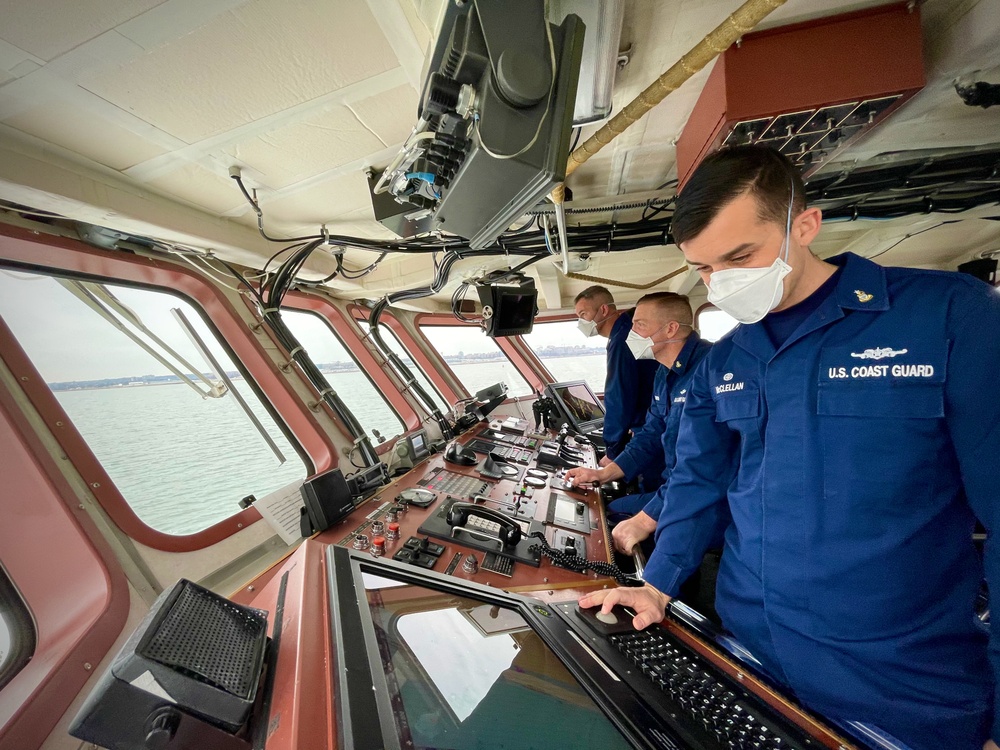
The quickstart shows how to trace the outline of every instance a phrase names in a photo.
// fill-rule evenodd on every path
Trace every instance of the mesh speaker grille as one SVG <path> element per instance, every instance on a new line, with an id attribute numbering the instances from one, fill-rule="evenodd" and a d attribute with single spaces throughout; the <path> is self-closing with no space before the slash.
<path id="1" fill-rule="evenodd" d="M 154 633 L 140 652 L 142 656 L 172 668 L 202 682 L 244 699 L 252 698 L 262 664 L 267 623 L 265 613 L 238 605 L 189 582 L 185 582 L 179 594 Z"/>

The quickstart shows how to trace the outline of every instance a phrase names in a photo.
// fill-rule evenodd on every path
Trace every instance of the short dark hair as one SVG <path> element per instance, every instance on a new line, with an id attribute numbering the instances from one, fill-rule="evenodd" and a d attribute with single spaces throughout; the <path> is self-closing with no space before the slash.
<path id="1" fill-rule="evenodd" d="M 593 285 L 580 292 L 574 299 L 574 305 L 583 299 L 590 300 L 595 300 L 602 304 L 614 305 L 614 299 L 611 293 L 606 287 L 598 285 Z"/>
<path id="2" fill-rule="evenodd" d="M 793 211 L 800 212 L 806 208 L 804 183 L 798 171 L 785 156 L 770 147 L 759 145 L 743 145 L 722 149 L 705 158 L 693 173 L 677 199 L 671 225 L 674 242 L 678 245 L 699 235 L 725 206 L 736 198 L 748 193 L 756 199 L 759 219 L 785 224 L 791 188 L 793 184 L 795 197 Z"/>
<path id="3" fill-rule="evenodd" d="M 670 292 L 662 291 L 647 294 L 640 298 L 636 304 L 650 303 L 654 304 L 662 311 L 678 322 L 689 325 L 693 325 L 693 313 L 689 299 L 686 295 Z"/>

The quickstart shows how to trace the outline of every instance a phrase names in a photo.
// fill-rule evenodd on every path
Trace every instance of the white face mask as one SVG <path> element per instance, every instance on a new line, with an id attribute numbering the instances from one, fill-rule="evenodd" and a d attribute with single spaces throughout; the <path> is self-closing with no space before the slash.
<path id="1" fill-rule="evenodd" d="M 607 320 L 607 316 L 599 320 L 591 320 L 579 319 L 577 326 L 581 333 L 588 338 L 598 335 L 598 326 L 606 320 Z"/>
<path id="2" fill-rule="evenodd" d="M 636 360 L 650 360 L 655 359 L 653 346 L 683 341 L 686 339 L 680 338 L 669 339 L 653 343 L 652 337 L 644 337 L 640 335 L 633 330 L 630 330 L 626 339 L 626 344 Z M 656 331 L 653 335 L 664 328 L 669 324 L 669 322 Z"/>
<path id="3" fill-rule="evenodd" d="M 787 262 L 794 189 L 793 184 L 786 223 L 786 231 L 781 253 L 770 266 L 759 268 L 738 268 L 716 271 L 710 275 L 708 301 L 742 323 L 757 323 L 778 305 L 783 295 L 783 280 L 792 269 Z"/>
<path id="4" fill-rule="evenodd" d="M 581 333 L 588 338 L 597 335 L 597 322 L 580 319 L 579 318 L 577 326 Z"/>

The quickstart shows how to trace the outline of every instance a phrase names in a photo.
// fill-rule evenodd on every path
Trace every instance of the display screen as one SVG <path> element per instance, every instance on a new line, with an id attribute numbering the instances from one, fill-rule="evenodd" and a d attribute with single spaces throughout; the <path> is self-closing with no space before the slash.
<path id="1" fill-rule="evenodd" d="M 505 335 L 505 332 L 530 332 L 534 316 L 537 291 L 515 292 L 497 289 L 495 293 L 496 297 L 496 310 L 495 335 Z"/>
<path id="2" fill-rule="evenodd" d="M 607 750 L 631 747 L 556 656 L 516 610 L 363 573 L 364 585 L 389 691 L 401 747 L 418 749 L 443 748 L 458 750 L 503 747 L 509 750 L 576 748 Z"/>
<path id="3" fill-rule="evenodd" d="M 568 417 L 574 421 L 578 428 L 581 424 L 604 419 L 604 409 L 596 397 L 583 381 L 574 383 L 556 384 L 550 386 L 551 392 L 562 405 Z"/>
<path id="4" fill-rule="evenodd" d="M 418 459 L 423 458 L 427 451 L 425 440 L 425 433 L 421 432 L 417 432 L 410 436 L 409 440 L 413 451 L 414 458 Z"/>

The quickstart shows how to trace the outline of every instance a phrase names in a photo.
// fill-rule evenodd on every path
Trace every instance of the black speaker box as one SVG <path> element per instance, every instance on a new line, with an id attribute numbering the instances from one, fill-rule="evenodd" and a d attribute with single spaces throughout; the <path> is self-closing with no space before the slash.
<path id="1" fill-rule="evenodd" d="M 107 670 L 76 716 L 69 730 L 72 736 L 112 750 L 145 750 L 152 747 L 174 750 L 213 747 L 222 750 L 247 750 L 248 720 L 258 693 L 267 645 L 267 613 L 236 604 L 183 578 L 160 596 Z"/>
<path id="2" fill-rule="evenodd" d="M 310 533 L 325 530 L 351 513 L 354 507 L 352 494 L 342 472 L 338 468 L 309 479 L 302 485 L 302 493 L 307 519 L 312 528 Z"/>

